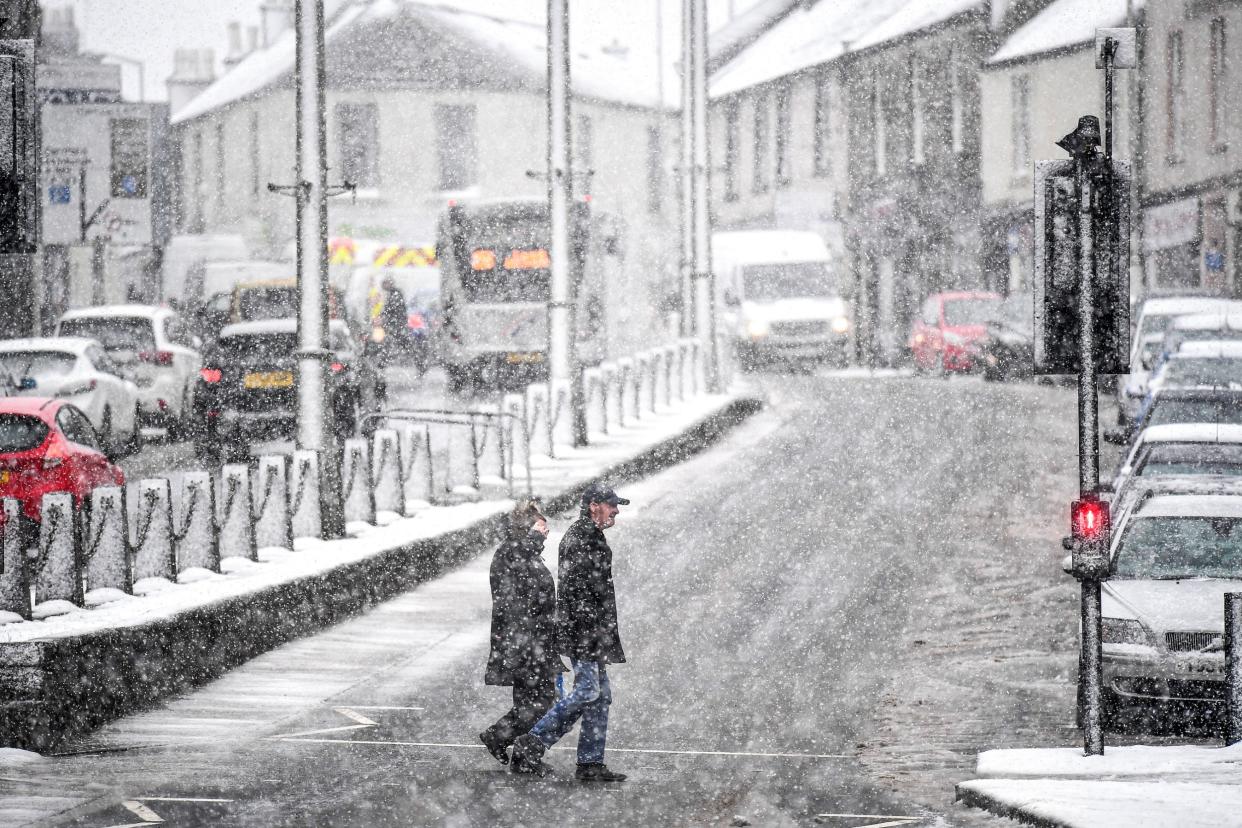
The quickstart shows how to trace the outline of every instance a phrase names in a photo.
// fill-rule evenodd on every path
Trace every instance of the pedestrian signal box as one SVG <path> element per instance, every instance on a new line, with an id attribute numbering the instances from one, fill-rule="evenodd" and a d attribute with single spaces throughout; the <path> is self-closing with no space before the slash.
<path id="1" fill-rule="evenodd" d="M 1099 374 L 1120 374 L 1129 372 L 1130 333 L 1129 310 L 1129 242 L 1131 171 L 1129 162 L 1107 161 L 1099 155 L 1089 163 L 1086 176 L 1091 201 L 1088 217 L 1082 216 L 1074 161 L 1040 161 L 1035 165 L 1034 300 L 1034 372 L 1041 374 L 1075 374 L 1080 370 L 1080 288 L 1084 266 L 1092 268 L 1094 354 Z M 1084 224 L 1089 227 L 1092 257 L 1084 263 L 1079 242 Z"/>
<path id="2" fill-rule="evenodd" d="M 39 235 L 38 209 L 37 116 L 34 82 L 34 46 L 32 40 L 0 40 L 0 255 L 27 254 L 36 252 Z"/>

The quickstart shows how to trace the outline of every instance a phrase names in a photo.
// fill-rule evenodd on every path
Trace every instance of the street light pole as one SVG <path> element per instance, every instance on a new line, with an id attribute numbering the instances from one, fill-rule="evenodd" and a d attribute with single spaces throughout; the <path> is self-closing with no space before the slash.
<path id="1" fill-rule="evenodd" d="M 550 403 L 549 429 L 555 434 L 556 421 L 562 413 L 558 407 L 558 389 L 569 388 L 574 447 L 586 445 L 585 415 L 581 385 L 581 372 L 575 346 L 576 321 L 570 228 L 573 178 L 571 144 L 569 17 L 567 0 L 549 0 L 547 11 L 547 43 L 548 198 L 550 225 L 550 297 L 548 305 L 548 351 Z"/>
<path id="2" fill-rule="evenodd" d="M 321 509 L 324 537 L 333 539 L 345 536 L 341 472 L 333 426 L 327 371 L 331 353 L 327 348 L 327 205 L 325 132 L 323 0 L 295 0 L 296 42 L 295 88 L 296 132 L 297 277 L 299 286 L 297 447 L 316 450 L 321 454 Z"/>
<path id="3" fill-rule="evenodd" d="M 695 310 L 696 298 L 694 284 L 695 209 L 694 136 L 693 106 L 694 82 L 692 71 L 694 34 L 693 17 L 693 5 L 697 0 L 682 0 L 681 94 L 680 202 L 681 238 L 680 282 L 679 288 L 682 298 L 682 329 L 685 334 L 698 334 L 698 320 Z"/>
<path id="4" fill-rule="evenodd" d="M 696 332 L 706 350 L 706 381 L 709 392 L 718 393 L 722 390 L 721 369 L 716 316 L 716 287 L 711 256 L 710 176 L 711 170 L 710 148 L 708 143 L 707 12 L 706 0 L 692 0 L 691 15 L 691 43 L 692 111 L 694 154 L 693 162 L 694 178 L 693 210 L 694 214 L 694 251 L 693 270 L 696 324 Z"/>

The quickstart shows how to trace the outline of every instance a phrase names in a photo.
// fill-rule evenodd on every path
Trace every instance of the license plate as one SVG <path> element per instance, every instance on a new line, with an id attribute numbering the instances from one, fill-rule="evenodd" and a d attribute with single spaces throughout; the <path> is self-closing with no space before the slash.
<path id="1" fill-rule="evenodd" d="M 9 483 L 11 475 L 11 472 L 6 470 L 7 471 L 0 471 L 0 485 L 3 485 Z"/>
<path id="2" fill-rule="evenodd" d="M 248 389 L 259 389 L 288 388 L 294 385 L 294 377 L 292 371 L 273 371 L 271 372 L 257 372 L 247 373 L 243 379 L 243 386 Z"/>
<path id="3" fill-rule="evenodd" d="M 507 363 L 512 364 L 519 364 L 542 363 L 544 354 L 536 352 L 537 353 L 511 353 L 507 354 L 506 359 Z"/>

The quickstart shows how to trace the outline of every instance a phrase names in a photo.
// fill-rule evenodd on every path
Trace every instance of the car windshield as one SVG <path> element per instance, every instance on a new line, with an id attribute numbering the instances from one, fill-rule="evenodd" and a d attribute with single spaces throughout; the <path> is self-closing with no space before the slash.
<path id="1" fill-rule="evenodd" d="M 981 325 L 985 324 L 991 319 L 998 315 L 1002 306 L 1002 300 L 998 298 L 992 299 L 957 299 L 944 302 L 944 317 L 946 326 Z"/>
<path id="2" fill-rule="evenodd" d="M 746 300 L 753 302 L 767 302 L 782 299 L 836 296 L 831 272 L 827 265 L 821 262 L 804 262 L 800 263 L 751 265 L 742 268 L 743 291 Z"/>
<path id="3" fill-rule="evenodd" d="M 1137 471 L 1140 476 L 1169 474 L 1198 475 L 1242 475 L 1242 445 L 1182 444 L 1152 446 Z"/>
<path id="4" fill-rule="evenodd" d="M 0 415 L 0 453 L 10 453 L 30 450 L 42 444 L 48 433 L 48 426 L 39 419 L 33 416 L 4 413 Z"/>
<path id="5" fill-rule="evenodd" d="M 1135 579 L 1242 578 L 1242 517 L 1161 516 L 1133 519 L 1126 528 L 1116 554 L 1115 577 Z"/>
<path id="6" fill-rule="evenodd" d="M 282 333 L 268 332 L 251 334 L 236 334 L 220 339 L 216 347 L 216 359 L 223 363 L 242 360 L 249 362 L 257 360 L 287 358 L 292 356 L 297 349 L 297 333 Z"/>
<path id="7" fill-rule="evenodd" d="M 48 378 L 65 376 L 73 370 L 76 358 L 73 354 L 49 351 L 13 351 L 0 354 L 0 379 L 14 384 L 25 378 Z"/>
<path id="8" fill-rule="evenodd" d="M 241 290 L 239 298 L 239 316 L 241 320 L 279 319 L 297 316 L 299 311 L 297 292 L 294 287 L 267 287 Z"/>
<path id="9" fill-rule="evenodd" d="M 1164 424 L 1183 423 L 1242 424 L 1242 396 L 1236 399 L 1170 399 L 1157 396 L 1154 402 L 1150 415 L 1145 424 L 1147 427 Z"/>
<path id="10" fill-rule="evenodd" d="M 109 317 L 68 319 L 61 322 L 58 331 L 60 336 L 84 337 L 97 340 L 108 350 L 150 351 L 155 349 L 154 330 L 150 319 Z"/>
<path id="11" fill-rule="evenodd" d="M 1168 360 L 1161 369 L 1160 376 L 1165 384 L 1173 386 L 1221 386 L 1242 385 L 1242 360 L 1229 358 L 1199 357 L 1179 357 Z"/>

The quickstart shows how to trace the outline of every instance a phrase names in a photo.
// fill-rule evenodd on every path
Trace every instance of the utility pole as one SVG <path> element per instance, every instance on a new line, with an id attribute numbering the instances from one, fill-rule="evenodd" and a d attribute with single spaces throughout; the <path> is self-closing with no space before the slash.
<path id="1" fill-rule="evenodd" d="M 548 306 L 550 405 L 555 406 L 557 389 L 569 386 L 572 419 L 573 445 L 579 447 L 587 444 L 585 409 L 581 368 L 576 349 L 576 293 L 573 276 L 570 228 L 573 185 L 571 142 L 569 16 L 567 0 L 548 0 L 547 18 L 548 148 L 548 196 L 550 227 L 550 298 Z M 554 407 L 549 418 L 549 429 L 555 431 L 554 418 L 559 414 Z"/>
<path id="2" fill-rule="evenodd" d="M 297 447 L 321 452 L 321 511 L 325 538 L 344 537 L 343 488 L 327 375 L 331 351 L 327 349 L 328 308 L 327 293 L 327 200 L 325 132 L 323 0 L 295 0 L 296 49 L 295 87 L 296 129 L 297 276 L 299 289 Z"/>
<path id="3" fill-rule="evenodd" d="M 681 235 L 680 290 L 682 301 L 681 325 L 684 334 L 697 334 L 693 272 L 695 235 L 694 230 L 695 199 L 693 102 L 694 82 L 692 73 L 694 32 L 692 11 L 695 0 L 681 0 L 682 11 L 681 88 L 681 113 L 679 182 Z"/>
<path id="4" fill-rule="evenodd" d="M 41 15 L 37 0 L 0 0 L 0 337 L 18 337 L 36 335 L 40 329 L 40 306 L 41 286 L 37 278 L 36 258 L 40 248 L 40 215 L 38 193 L 40 121 L 35 89 L 35 45 L 39 34 Z"/>
<path id="5" fill-rule="evenodd" d="M 693 270 L 696 331 L 706 350 L 706 380 L 710 393 L 718 393 L 722 390 L 720 357 L 717 333 L 716 286 L 711 257 L 710 150 L 708 142 L 707 105 L 708 80 L 707 75 L 707 0 L 691 0 L 691 33 L 692 121 L 694 186 L 693 190 L 694 244 Z"/>

